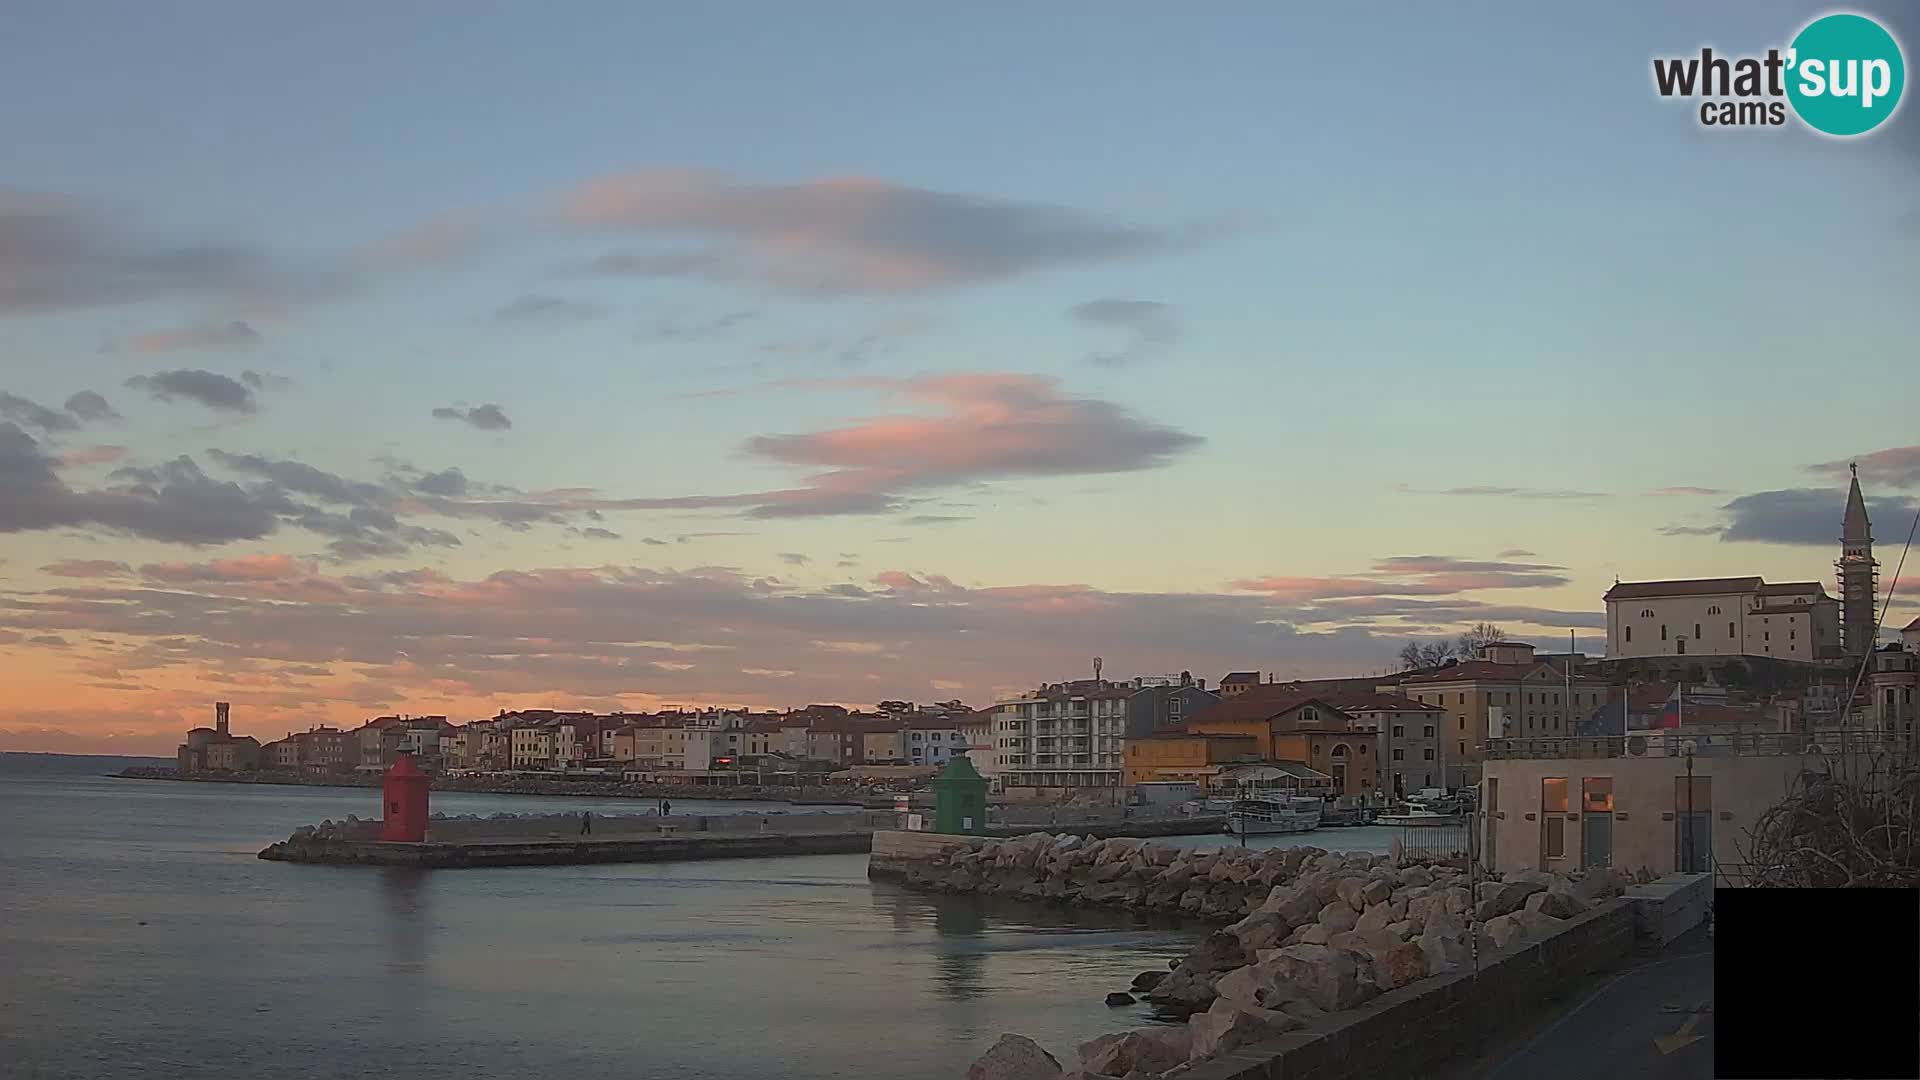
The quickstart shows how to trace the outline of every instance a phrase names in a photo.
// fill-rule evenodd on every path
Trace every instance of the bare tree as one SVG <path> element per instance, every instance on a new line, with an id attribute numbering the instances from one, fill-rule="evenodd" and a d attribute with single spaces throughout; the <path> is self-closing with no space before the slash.
<path id="1" fill-rule="evenodd" d="M 1457 644 L 1459 655 L 1464 659 L 1477 659 L 1483 656 L 1487 646 L 1507 640 L 1508 635 L 1502 628 L 1489 622 L 1482 621 L 1469 628 L 1459 636 Z"/>
<path id="2" fill-rule="evenodd" d="M 1420 668 L 1437 667 L 1459 655 L 1456 643 L 1449 639 L 1437 639 L 1428 641 L 1408 641 L 1397 654 L 1403 670 L 1412 670 Z"/>
<path id="3" fill-rule="evenodd" d="M 1738 849 L 1745 859 L 1747 884 L 1759 887 L 1818 888 L 1868 887 L 1909 888 L 1920 886 L 1920 844 L 1915 844 L 1920 826 L 1920 765 L 1907 753 L 1844 753 L 1848 740 L 1841 735 L 1842 753 L 1828 757 L 1800 775 L 1784 798 L 1762 814 Z"/>
<path id="4" fill-rule="evenodd" d="M 1414 641 L 1407 641 L 1398 653 L 1400 670 L 1409 671 L 1417 669 L 1424 666 L 1424 651 L 1421 643 Z"/>

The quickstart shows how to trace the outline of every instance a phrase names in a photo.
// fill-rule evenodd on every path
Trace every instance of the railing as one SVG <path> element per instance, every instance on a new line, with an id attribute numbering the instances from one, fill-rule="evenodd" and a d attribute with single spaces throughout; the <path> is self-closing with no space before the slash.
<path id="1" fill-rule="evenodd" d="M 1806 734 L 1767 732 L 1685 733 L 1669 730 L 1658 730 L 1620 735 L 1554 738 L 1516 738 L 1490 739 L 1484 752 L 1488 760 L 1645 757 L 1718 756 L 1776 756 L 1882 754 L 1907 752 L 1908 744 L 1903 736 L 1871 732 L 1831 732 Z"/>

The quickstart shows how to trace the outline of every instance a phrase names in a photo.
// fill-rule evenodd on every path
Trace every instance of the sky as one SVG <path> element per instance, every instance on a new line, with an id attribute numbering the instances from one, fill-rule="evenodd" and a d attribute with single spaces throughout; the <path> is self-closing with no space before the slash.
<path id="1" fill-rule="evenodd" d="M 1848 462 L 1859 461 L 1889 583 L 1920 492 L 1913 362 L 1920 331 L 1920 121 L 1909 103 L 1872 135 L 1837 141 L 1798 127 L 1714 131 L 1652 89 L 1651 58 L 1780 47 L 1822 7 L 1771 2 L 1625 3 L 1571 17 L 1529 5 L 1019 4 L 422 4 L 28 3 L 9 6 L 0 44 L 0 701 L 0 749 L 163 754 L 225 699 L 238 732 L 267 737 L 396 711 L 471 719 L 518 707 L 630 708 L 993 699 L 1103 666 L 1108 677 L 1258 670 L 1286 678 L 1386 671 L 1402 644 L 1488 620 L 1539 644 L 1604 650 L 1602 593 L 1615 580 L 1734 575 L 1831 582 Z M 1915 46 L 1913 3 L 1861 8 Z"/>

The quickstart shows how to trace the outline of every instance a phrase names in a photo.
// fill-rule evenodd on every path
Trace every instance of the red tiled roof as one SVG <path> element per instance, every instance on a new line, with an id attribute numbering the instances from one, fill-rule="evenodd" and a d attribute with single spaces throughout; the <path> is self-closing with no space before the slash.
<path id="1" fill-rule="evenodd" d="M 1823 586 L 1817 582 L 1790 582 L 1792 583 L 1762 584 L 1758 590 L 1761 595 L 1779 595 L 1824 594 Z"/>
<path id="2" fill-rule="evenodd" d="M 1762 578 L 1758 576 L 1638 582 L 1618 582 L 1604 595 L 1603 600 L 1616 600 L 1696 595 L 1712 595 L 1755 591 L 1762 586 Z"/>
<path id="3" fill-rule="evenodd" d="M 1273 723 L 1286 714 L 1302 706 L 1312 704 L 1325 709 L 1344 724 L 1350 724 L 1352 719 L 1317 693 L 1301 691 L 1289 696 L 1265 695 L 1243 695 L 1222 699 L 1190 717 L 1188 723 L 1228 722 L 1235 723 Z"/>
<path id="4" fill-rule="evenodd" d="M 912 730 L 944 730 L 957 729 L 964 724 L 970 714 L 943 714 L 915 713 L 903 718 L 903 727 Z"/>

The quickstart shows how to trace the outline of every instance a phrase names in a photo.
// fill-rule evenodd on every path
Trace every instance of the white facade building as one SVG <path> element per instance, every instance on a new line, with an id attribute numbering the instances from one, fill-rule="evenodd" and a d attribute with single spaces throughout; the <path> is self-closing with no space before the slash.
<path id="1" fill-rule="evenodd" d="M 1751 656 L 1807 662 L 1841 655 L 1840 607 L 1818 582 L 1767 584 L 1759 576 L 1728 578 L 1616 583 L 1606 594 L 1609 658 L 1680 656 Z"/>
<path id="2" fill-rule="evenodd" d="M 1009 795 L 1035 797 L 1077 795 L 1118 802 L 1124 779 L 1123 750 L 1128 698 L 1136 691 L 1132 686 L 1096 679 L 1044 686 L 1031 694 L 994 704 L 993 751 L 1001 791 Z"/>

